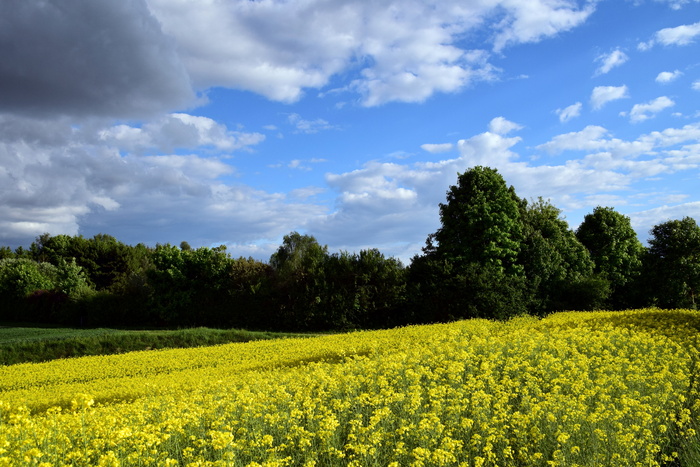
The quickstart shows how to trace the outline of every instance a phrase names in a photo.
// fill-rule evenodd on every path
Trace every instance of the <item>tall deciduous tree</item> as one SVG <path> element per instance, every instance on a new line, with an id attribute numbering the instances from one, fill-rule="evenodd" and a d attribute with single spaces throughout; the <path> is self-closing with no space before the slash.
<path id="1" fill-rule="evenodd" d="M 285 327 L 299 329 L 311 329 L 320 327 L 322 318 L 325 313 L 321 304 L 325 288 L 325 276 L 324 267 L 328 257 L 328 251 L 327 246 L 321 246 L 313 236 L 292 232 L 284 237 L 283 243 L 276 252 L 271 255 L 270 263 L 276 274 L 277 295 L 280 305 L 280 316 Z"/>
<path id="2" fill-rule="evenodd" d="M 610 305 L 616 309 L 643 305 L 639 299 L 639 294 L 635 287 L 641 271 L 644 248 L 633 229 L 629 218 L 619 213 L 610 207 L 603 207 L 597 206 L 591 214 L 587 214 L 576 232 L 576 236 L 588 250 L 595 264 L 594 271 L 599 274 L 610 282 L 611 290 Z"/>
<path id="3" fill-rule="evenodd" d="M 522 274 L 522 269 L 517 262 L 523 237 L 519 208 L 519 201 L 512 187 L 508 188 L 503 178 L 496 169 L 477 166 L 459 175 L 457 185 L 451 186 L 447 194 L 447 202 L 439 205 L 441 226 L 434 235 L 429 238 L 426 252 L 434 251 L 439 256 L 455 264 L 474 264 L 489 265 L 501 270 L 507 274 Z M 433 246 L 433 240 L 438 244 Z"/>
<path id="4" fill-rule="evenodd" d="M 696 309 L 700 290 L 700 228 L 694 219 L 689 217 L 685 217 L 681 220 L 671 220 L 652 227 L 648 253 L 645 259 L 644 270 L 648 283 L 654 286 L 647 288 L 652 291 L 654 302 L 663 307 L 688 307 Z"/>
<path id="5" fill-rule="evenodd" d="M 591 309 L 600 307 L 608 294 L 607 282 L 594 276 L 594 265 L 586 248 L 582 245 L 561 215 L 561 210 L 540 198 L 532 203 L 522 202 L 522 214 L 525 236 L 521 257 L 522 264 L 527 276 L 531 294 L 531 311 L 540 314 L 561 309 Z"/>
<path id="6" fill-rule="evenodd" d="M 401 262 L 393 258 L 386 258 L 376 248 L 353 254 L 346 252 L 331 255 L 325 265 L 326 286 L 324 304 L 329 328 L 342 329 L 380 327 L 402 324 L 402 317 L 398 315 L 399 309 L 403 304 L 405 289 L 405 270 Z"/>
<path id="7" fill-rule="evenodd" d="M 477 166 L 458 176 L 458 183 L 447 191 L 447 202 L 440 205 L 441 226 L 436 233 L 428 237 L 423 257 L 414 258 L 409 275 L 409 290 L 416 308 L 413 314 L 414 320 L 440 321 L 450 319 L 474 317 L 502 318 L 526 312 L 524 271 L 518 261 L 523 239 L 522 222 L 519 209 L 519 200 L 513 188 L 509 188 L 496 169 Z"/>
<path id="8" fill-rule="evenodd" d="M 153 291 L 153 308 L 166 323 L 174 325 L 220 325 L 225 323 L 225 318 L 220 316 L 229 284 L 229 274 L 231 259 L 225 252 L 215 249 L 203 247 L 196 249 L 186 250 L 167 244 L 157 246 L 152 255 L 153 266 L 148 272 L 148 279 Z"/>

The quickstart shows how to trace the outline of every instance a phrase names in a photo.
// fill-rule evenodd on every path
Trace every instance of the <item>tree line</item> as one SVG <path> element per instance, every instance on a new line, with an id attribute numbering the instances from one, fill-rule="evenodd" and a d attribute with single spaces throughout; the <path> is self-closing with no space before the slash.
<path id="1" fill-rule="evenodd" d="M 441 227 L 427 238 L 425 247 L 407 266 L 375 249 L 331 253 L 311 235 L 290 232 L 267 262 L 246 258 L 232 258 L 223 247 L 192 249 L 187 242 L 150 247 L 140 244 L 131 247 L 104 233 L 91 237 L 42 234 L 27 248 L 0 247 L 0 321 L 54 323 L 76 326 L 237 327 L 253 329 L 311 331 L 386 327 L 469 318 L 503 319 L 520 314 L 542 315 L 561 310 L 620 309 L 653 306 L 668 308 L 696 308 L 700 279 L 700 229 L 694 219 L 670 220 L 652 227 L 647 248 L 638 239 L 629 218 L 608 207 L 597 207 L 574 232 L 569 228 L 559 209 L 541 198 L 530 202 L 520 198 L 495 169 L 479 166 L 462 173 L 439 207 Z"/>

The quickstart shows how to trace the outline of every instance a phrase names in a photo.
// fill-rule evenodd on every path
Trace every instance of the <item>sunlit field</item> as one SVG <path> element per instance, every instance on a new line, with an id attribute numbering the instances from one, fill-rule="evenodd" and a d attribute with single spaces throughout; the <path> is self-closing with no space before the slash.
<path id="1" fill-rule="evenodd" d="M 695 417 L 700 408 L 696 382 L 700 313 L 692 311 L 637 310 L 624 312 L 558 313 L 545 319 L 519 318 L 507 322 L 473 321 L 316 337 L 229 344 L 202 348 L 149 351 L 0 367 L 0 465 L 77 466 L 520 466 L 620 466 L 699 465 Z"/>

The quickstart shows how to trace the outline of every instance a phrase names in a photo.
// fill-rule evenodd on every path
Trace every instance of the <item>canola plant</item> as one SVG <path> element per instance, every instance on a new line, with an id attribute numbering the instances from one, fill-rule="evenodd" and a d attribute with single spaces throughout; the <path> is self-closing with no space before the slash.
<path id="1" fill-rule="evenodd" d="M 140 352 L 0 367 L 0 466 L 404 466 L 659 466 L 677 462 L 698 446 L 695 419 L 700 407 L 696 384 L 700 314 L 696 311 L 647 309 L 621 312 L 559 313 L 543 319 L 525 317 L 503 322 L 478 320 L 298 339 L 229 344 L 214 347 Z"/>

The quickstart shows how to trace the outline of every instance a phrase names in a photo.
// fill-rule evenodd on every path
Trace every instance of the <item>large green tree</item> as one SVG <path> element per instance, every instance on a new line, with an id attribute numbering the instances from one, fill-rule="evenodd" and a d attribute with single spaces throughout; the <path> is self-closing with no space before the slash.
<path id="1" fill-rule="evenodd" d="M 653 227 L 649 241 L 649 249 L 644 261 L 644 274 L 652 300 L 656 304 L 663 307 L 686 307 L 697 309 L 700 290 L 700 228 L 692 217 L 685 217 L 681 220 L 671 220 L 657 225 Z"/>
<path id="2" fill-rule="evenodd" d="M 458 176 L 458 184 L 450 187 L 447 193 L 447 202 L 439 205 L 441 227 L 428 239 L 427 252 L 434 252 L 440 257 L 458 265 L 476 264 L 493 266 L 507 274 L 521 274 L 522 270 L 518 264 L 518 258 L 523 238 L 522 225 L 519 208 L 519 200 L 512 187 L 507 187 L 506 182 L 496 169 L 480 166 L 476 166 Z"/>
<path id="3" fill-rule="evenodd" d="M 196 249 L 184 250 L 169 244 L 157 246 L 152 255 L 153 267 L 148 270 L 148 280 L 153 292 L 152 299 L 152 307 L 166 325 L 217 325 L 228 324 L 221 318 L 229 284 L 231 258 L 227 255 L 223 249 L 202 247 Z"/>
<path id="4" fill-rule="evenodd" d="M 473 317 L 502 318 L 526 312 L 524 271 L 518 260 L 523 240 L 523 232 L 518 199 L 513 188 L 509 188 L 497 170 L 488 167 L 476 166 L 458 176 L 458 183 L 448 189 L 446 202 L 439 205 L 441 226 L 435 233 L 429 236 L 424 250 L 425 256 L 414 258 L 409 275 L 409 287 L 410 299 L 416 306 L 411 315 L 413 321 L 437 321 Z"/>
<path id="5" fill-rule="evenodd" d="M 67 261 L 59 257 L 57 266 L 47 262 L 39 262 L 26 258 L 10 258 L 0 260 L 0 317 L 3 319 L 29 321 L 64 321 L 68 314 L 67 310 L 76 302 L 81 300 L 92 294 L 93 290 L 89 287 L 86 276 L 81 267 L 76 264 L 75 260 Z"/>
<path id="6" fill-rule="evenodd" d="M 276 252 L 271 255 L 270 263 L 275 273 L 275 280 L 276 296 L 280 310 L 279 316 L 281 325 L 291 329 L 316 329 L 324 327 L 326 311 L 322 303 L 326 287 L 324 267 L 329 255 L 327 246 L 321 246 L 313 236 L 292 232 L 284 237 L 283 243 Z"/>
<path id="7" fill-rule="evenodd" d="M 134 273 L 141 273 L 144 268 L 144 255 L 143 248 L 128 246 L 118 241 L 112 236 L 104 234 L 98 234 L 89 239 L 79 236 L 58 235 L 54 236 L 46 233 L 36 238 L 29 249 L 32 259 L 57 265 L 61 258 L 69 262 L 74 257 L 78 265 L 82 267 L 97 290 L 107 290 L 119 287 Z"/>
<path id="8" fill-rule="evenodd" d="M 354 253 L 343 252 L 329 256 L 324 268 L 327 284 L 324 305 L 328 314 L 329 327 L 339 329 L 381 327 L 402 324 L 399 308 L 403 305 L 405 290 L 405 269 L 399 260 L 387 258 L 375 248 Z"/>
<path id="9" fill-rule="evenodd" d="M 561 215 L 561 211 L 549 202 L 541 198 L 531 203 L 522 202 L 522 215 L 524 231 L 524 239 L 521 254 L 521 263 L 526 273 L 531 297 L 530 308 L 532 312 L 538 314 L 565 309 L 591 309 L 600 307 L 608 294 L 608 284 L 604 279 L 594 276 L 594 265 L 588 252 L 575 235 Z"/>
<path id="10" fill-rule="evenodd" d="M 637 286 L 641 270 L 644 248 L 631 225 L 630 219 L 611 208 L 597 206 L 592 213 L 586 215 L 576 231 L 576 235 L 579 240 L 588 250 L 594 262 L 594 271 L 601 276 L 609 281 L 611 288 L 610 306 L 616 309 L 632 307 L 643 305 L 639 299 L 640 295 Z"/>

